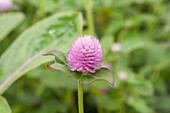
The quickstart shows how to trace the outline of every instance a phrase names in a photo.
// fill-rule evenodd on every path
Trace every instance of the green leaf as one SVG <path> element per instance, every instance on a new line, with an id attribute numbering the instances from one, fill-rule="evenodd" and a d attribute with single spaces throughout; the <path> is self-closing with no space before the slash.
<path id="1" fill-rule="evenodd" d="M 69 66 L 66 60 L 66 56 L 65 53 L 63 53 L 57 50 L 54 50 L 50 51 L 45 54 L 43 54 L 44 56 L 49 55 L 54 55 L 55 57 L 55 63 L 51 64 L 52 65 L 47 65 L 47 67 L 52 69 L 61 71 L 67 76 L 70 78 L 76 79 L 77 80 L 81 80 L 82 83 L 87 85 L 88 84 L 93 83 L 95 81 L 105 81 L 112 85 L 113 87 L 114 85 L 115 80 L 114 77 L 113 72 L 109 69 L 104 67 L 98 70 L 97 69 L 95 73 L 86 72 L 84 73 L 76 71 L 70 71 Z M 57 62 L 58 61 L 60 62 Z M 65 62 L 67 63 L 64 63 Z"/>
<path id="2" fill-rule="evenodd" d="M 42 74 L 40 75 L 43 75 L 39 77 L 42 83 L 46 85 L 44 86 L 47 86 L 54 89 L 62 88 L 74 90 L 77 90 L 77 82 L 74 82 L 76 81 L 67 77 L 60 71 L 58 71 L 50 69 L 47 69 L 43 71 L 42 69 Z"/>
<path id="3" fill-rule="evenodd" d="M 154 89 L 151 83 L 152 82 L 146 81 L 138 85 L 135 85 L 131 87 L 133 91 L 134 92 L 140 95 L 144 96 L 148 96 L 149 97 L 153 96 L 154 92 Z"/>
<path id="4" fill-rule="evenodd" d="M 68 55 L 57 50 L 53 50 L 51 51 L 50 51 L 45 54 L 43 54 L 43 56 L 50 55 L 54 55 L 55 57 L 56 62 L 59 62 L 63 64 L 67 64 L 66 56 Z"/>
<path id="5" fill-rule="evenodd" d="M 148 23 L 152 23 L 156 21 L 158 19 L 154 16 L 149 14 L 142 14 L 138 15 L 132 18 L 132 22 L 134 26 L 137 26 L 143 23 L 144 22 Z"/>
<path id="6" fill-rule="evenodd" d="M 145 102 L 142 98 L 130 96 L 127 101 L 127 104 L 133 107 L 134 107 L 134 109 L 140 113 L 153 113 L 153 111 Z"/>
<path id="7" fill-rule="evenodd" d="M 47 67 L 52 69 L 61 71 L 67 76 L 70 78 L 76 79 L 77 80 L 81 80 L 82 83 L 87 85 L 96 81 L 105 81 L 113 86 L 114 86 L 114 82 L 115 82 L 114 76 L 112 72 L 112 71 L 107 68 L 104 68 L 104 67 L 98 70 L 97 69 L 95 73 L 89 73 L 91 72 L 85 73 L 74 71 L 70 71 L 69 67 L 63 64 L 59 63 L 53 63 L 55 64 L 47 65 Z"/>
<path id="8" fill-rule="evenodd" d="M 131 39 L 123 41 L 122 44 L 122 46 L 123 50 L 122 48 L 123 53 L 129 53 L 133 51 L 134 50 L 141 48 L 145 46 L 145 41 L 141 39 L 137 38 L 133 39 Z"/>
<path id="9" fill-rule="evenodd" d="M 43 86 L 48 87 L 49 87 L 55 90 L 59 88 L 65 89 L 76 90 L 77 90 L 77 83 L 75 79 L 71 79 L 64 75 L 64 73 L 61 73 L 63 72 L 56 70 L 58 71 L 51 69 L 47 69 L 46 64 L 42 64 L 44 65 L 40 66 L 37 68 L 27 73 L 26 78 L 37 79 L 41 82 L 38 84 L 43 84 Z M 84 92 L 86 89 L 87 91 L 90 86 L 86 86 L 85 88 L 84 86 Z"/>
<path id="10" fill-rule="evenodd" d="M 157 92 L 162 95 L 165 95 L 168 91 L 168 86 L 166 84 L 165 80 L 161 77 L 160 77 L 155 81 L 153 82 L 156 92 Z"/>
<path id="11" fill-rule="evenodd" d="M 0 17 L 0 41 L 4 39 L 13 29 L 21 23 L 24 18 L 24 15 L 21 13 L 4 13 L 6 14 L 2 14 Z"/>
<path id="12" fill-rule="evenodd" d="M 170 104 L 170 95 L 166 95 L 168 96 L 156 96 L 150 99 L 151 102 L 150 103 L 153 107 L 153 108 L 157 110 L 162 110 L 160 111 L 165 112 L 169 113 L 170 111 L 170 106 L 169 108 Z"/>
<path id="13" fill-rule="evenodd" d="M 126 95 L 124 94 L 126 93 L 114 91 L 110 91 L 106 93 L 108 94 L 106 95 L 101 95 L 97 96 L 96 100 L 99 105 L 104 108 L 110 111 L 113 110 L 119 109 L 123 104 L 125 100 Z"/>
<path id="14" fill-rule="evenodd" d="M 24 99 L 27 98 L 28 103 L 32 103 L 32 100 L 29 99 L 32 99 L 36 101 L 38 99 L 37 96 L 41 96 L 45 93 L 49 94 L 50 92 L 48 91 L 49 87 L 51 91 L 52 89 L 57 95 L 61 95 L 65 97 L 63 94 L 68 95 L 69 95 L 69 98 L 72 98 L 72 96 L 70 97 L 71 92 L 73 91 L 77 91 L 77 80 L 73 79 L 70 79 L 70 78 L 66 76 L 60 71 L 51 69 L 47 69 L 46 64 L 43 64 L 43 65 L 33 70 L 32 70 L 26 74 L 26 78 L 27 78 L 29 84 L 29 80 L 36 79 L 38 79 L 37 88 L 32 92 L 36 92 L 35 93 L 34 97 L 31 93 L 32 97 L 31 95 L 24 91 L 27 94 L 20 96 Z M 86 85 L 83 89 L 85 92 L 88 91 L 89 91 L 90 85 Z M 19 83 L 22 87 L 24 85 L 22 85 L 24 81 L 20 81 Z M 13 91 L 9 90 L 12 92 L 14 92 L 15 89 L 13 88 L 12 87 Z M 66 90 L 67 93 L 63 92 L 63 90 Z M 7 91 L 8 93 L 10 92 L 8 91 Z M 16 84 L 19 82 L 15 83 Z M 33 77 L 35 78 L 32 78 Z"/>
<path id="15" fill-rule="evenodd" d="M 136 1 L 134 0 L 115 0 L 113 3 L 114 7 L 124 7 L 129 5 L 133 3 L 134 2 Z"/>
<path id="16" fill-rule="evenodd" d="M 114 76 L 111 70 L 107 68 L 104 67 L 102 68 L 98 70 L 97 69 L 95 73 L 88 73 L 88 74 L 83 76 L 81 79 L 81 80 L 84 84 L 88 84 L 92 83 L 96 81 L 105 81 L 113 86 L 114 86 L 115 81 Z"/>
<path id="17" fill-rule="evenodd" d="M 11 113 L 11 110 L 5 98 L 1 97 L 0 98 L 0 112 L 3 113 Z"/>
<path id="18" fill-rule="evenodd" d="M 113 87 L 114 85 L 115 80 L 112 72 L 110 72 L 112 71 L 106 68 L 102 68 L 98 70 L 97 69 L 95 73 L 90 73 L 90 72 L 85 75 L 81 72 L 74 71 L 70 71 L 69 67 L 68 67 L 65 65 L 59 63 L 55 63 L 51 65 L 47 65 L 47 67 L 53 69 L 62 71 L 64 74 L 70 78 L 76 79 L 77 80 L 81 80 L 82 83 L 87 85 L 96 81 L 105 81 L 112 85 Z"/>
<path id="19" fill-rule="evenodd" d="M 64 113 L 68 112 L 69 107 L 68 109 L 69 105 L 67 102 L 60 101 L 56 99 L 52 99 L 47 101 L 43 104 L 42 105 L 40 108 L 40 110 L 39 108 L 37 113 Z"/>
<path id="20" fill-rule="evenodd" d="M 105 56 L 109 53 L 110 47 L 113 42 L 113 38 L 110 36 L 106 36 L 102 38 L 101 41 L 103 48 L 104 56 Z"/>
<path id="21" fill-rule="evenodd" d="M 106 30 L 107 34 L 114 34 L 115 35 L 123 26 L 124 25 L 124 21 L 122 20 L 117 20 L 110 22 L 110 23 L 107 28 Z"/>
<path id="22" fill-rule="evenodd" d="M 51 68 L 52 69 L 61 71 L 67 76 L 70 78 L 72 78 L 78 80 L 81 78 L 82 74 L 81 72 L 70 71 L 68 67 L 65 65 L 58 63 L 53 63 L 55 64 L 48 65 L 46 66 L 50 69 Z"/>
<path id="23" fill-rule="evenodd" d="M 42 54 L 48 51 L 56 49 L 60 50 L 63 52 L 68 52 L 69 49 L 71 44 L 82 32 L 82 26 L 83 28 L 82 21 L 82 17 L 80 13 L 76 12 L 69 12 L 67 13 L 59 13 L 52 16 L 39 22 L 31 27 L 18 37 L 14 42 L 5 52 L 0 59 L 0 94 L 1 94 L 16 80 L 29 71 L 37 67 L 42 64 L 50 61 L 53 60 L 52 57 L 44 57 L 40 54 Z"/>

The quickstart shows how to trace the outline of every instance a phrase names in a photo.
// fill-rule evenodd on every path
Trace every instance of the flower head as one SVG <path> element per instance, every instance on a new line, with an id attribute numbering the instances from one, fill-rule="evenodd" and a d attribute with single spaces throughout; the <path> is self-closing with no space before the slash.
<path id="1" fill-rule="evenodd" d="M 95 65 L 102 62 L 103 60 L 103 50 L 102 45 L 99 41 L 98 39 L 97 39 L 93 36 L 89 35 L 85 35 L 84 37 L 82 36 L 75 40 L 74 44 L 72 44 L 67 58 L 68 63 L 72 65 L 70 65 L 71 69 L 69 70 L 74 71 L 89 72 L 94 73 L 95 71 L 95 69 L 100 69 L 101 67 L 101 65 Z"/>
<path id="2" fill-rule="evenodd" d="M 0 10 L 2 11 L 6 11 L 12 7 L 12 0 L 0 0 Z"/>

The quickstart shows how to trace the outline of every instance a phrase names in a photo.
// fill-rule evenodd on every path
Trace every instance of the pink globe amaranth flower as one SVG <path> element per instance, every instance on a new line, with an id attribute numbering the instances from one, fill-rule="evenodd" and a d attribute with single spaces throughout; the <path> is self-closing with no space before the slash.
<path id="1" fill-rule="evenodd" d="M 93 36 L 89 35 L 84 35 L 84 38 L 83 36 L 77 37 L 79 38 L 75 40 L 74 44 L 72 44 L 67 58 L 66 58 L 69 64 L 72 64 L 70 65 L 71 69 L 69 70 L 74 71 L 88 72 L 95 73 L 95 69 L 100 69 L 101 67 L 101 65 L 95 65 L 102 62 L 103 60 L 103 51 L 102 44 L 99 42 L 100 41 Z"/>
<path id="2" fill-rule="evenodd" d="M 128 74 L 126 72 L 122 71 L 121 70 L 118 74 L 119 79 L 122 80 L 126 80 L 128 78 Z"/>
<path id="3" fill-rule="evenodd" d="M 0 0 L 0 9 L 1 11 L 5 11 L 9 10 L 12 6 L 13 2 L 12 4 L 12 0 Z"/>

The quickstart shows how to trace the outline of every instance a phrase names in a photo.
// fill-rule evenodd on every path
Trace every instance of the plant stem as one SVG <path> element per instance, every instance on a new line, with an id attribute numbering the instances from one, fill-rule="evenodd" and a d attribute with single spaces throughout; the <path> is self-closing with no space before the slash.
<path id="1" fill-rule="evenodd" d="M 92 9 L 93 5 L 93 1 L 92 0 L 88 0 L 88 1 L 85 7 L 86 12 L 87 16 L 88 28 L 89 26 L 88 30 L 89 28 L 90 33 L 95 34 L 94 29 L 93 16 Z"/>
<path id="2" fill-rule="evenodd" d="M 84 113 L 83 100 L 83 85 L 79 79 L 78 84 L 78 103 L 79 109 L 79 113 Z"/>

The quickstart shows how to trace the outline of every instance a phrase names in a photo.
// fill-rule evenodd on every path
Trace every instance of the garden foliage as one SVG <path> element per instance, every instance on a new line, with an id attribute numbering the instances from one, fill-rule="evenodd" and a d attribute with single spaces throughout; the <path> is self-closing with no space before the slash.
<path id="1" fill-rule="evenodd" d="M 103 81 L 97 81 L 89 85 L 85 85 L 84 92 L 84 99 L 85 113 L 169 113 L 170 111 L 170 55 L 170 0 L 13 0 L 13 4 L 12 8 L 5 12 L 0 12 L 0 113 L 28 113 L 77 113 L 77 86 L 75 80 L 69 78 L 59 71 L 55 71 L 51 69 L 47 69 L 46 64 L 54 64 L 54 56 L 49 56 L 45 57 L 41 55 L 52 50 L 59 50 L 65 53 L 68 53 L 70 46 L 78 36 L 88 34 L 93 35 L 99 39 L 103 47 L 104 57 L 102 65 L 111 69 L 115 76 L 115 85 L 112 86 Z"/>

